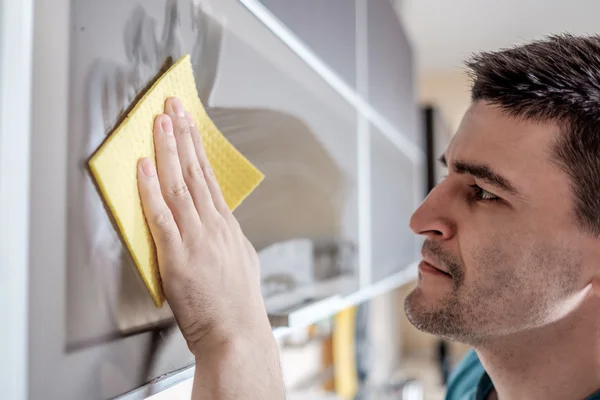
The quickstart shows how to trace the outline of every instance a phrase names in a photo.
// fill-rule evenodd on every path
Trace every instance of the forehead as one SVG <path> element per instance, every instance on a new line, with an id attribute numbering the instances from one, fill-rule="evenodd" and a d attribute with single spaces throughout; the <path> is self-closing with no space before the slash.
<path id="1" fill-rule="evenodd" d="M 497 107 L 484 102 L 479 102 L 472 105 L 466 113 L 457 132 L 453 137 L 446 152 L 446 159 L 450 165 L 457 160 L 485 164 L 509 180 L 520 192 L 528 197 L 540 199 L 535 201 L 544 202 L 541 198 L 554 199 L 548 205 L 556 206 L 559 197 L 568 203 L 571 196 L 568 176 L 552 160 L 550 146 L 561 134 L 559 127 L 553 123 L 544 123 L 528 121 L 510 116 Z"/>
<path id="2" fill-rule="evenodd" d="M 520 181 L 529 174 L 535 174 L 540 171 L 551 174 L 560 172 L 551 161 L 550 152 L 550 143 L 560 135 L 558 126 L 552 123 L 541 123 L 528 121 L 512 117 L 501 111 L 498 107 L 483 102 L 479 102 L 472 105 L 465 114 L 457 132 L 453 137 L 447 149 L 446 156 L 449 162 L 456 160 L 485 163 L 497 170 L 501 170 L 502 174 L 511 180 Z"/>

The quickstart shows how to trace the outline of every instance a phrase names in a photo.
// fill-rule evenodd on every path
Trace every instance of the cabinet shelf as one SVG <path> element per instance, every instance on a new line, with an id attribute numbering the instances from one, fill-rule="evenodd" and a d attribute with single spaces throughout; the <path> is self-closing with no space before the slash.
<path id="1" fill-rule="evenodd" d="M 311 302 L 291 307 L 285 310 L 274 311 L 268 312 L 273 326 L 273 333 L 277 339 L 281 339 L 297 329 L 301 329 L 331 316 L 344 309 L 364 302 L 395 289 L 417 278 L 417 262 L 413 262 L 394 273 L 374 283 L 344 295 L 344 289 L 356 284 L 355 278 L 344 276 L 315 285 L 304 290 L 323 295 Z M 269 311 L 269 301 L 267 307 Z"/>
<path id="2" fill-rule="evenodd" d="M 316 299 L 320 294 L 322 298 L 302 305 L 290 306 L 288 308 L 269 312 L 271 320 L 280 323 L 273 327 L 273 334 L 277 340 L 281 340 L 298 329 L 304 328 L 334 315 L 345 308 L 360 304 L 397 288 L 417 278 L 418 270 L 418 263 L 414 262 L 401 269 L 397 272 L 370 285 L 344 295 L 338 291 L 353 287 L 356 283 L 355 277 L 343 276 L 300 289 L 285 299 L 281 297 L 266 301 L 267 308 L 273 308 L 288 301 L 292 298 L 300 299 L 304 296 L 313 295 Z M 190 366 L 160 379 L 117 399 L 120 400 L 159 400 L 177 398 L 187 398 L 191 395 L 194 367 Z"/>

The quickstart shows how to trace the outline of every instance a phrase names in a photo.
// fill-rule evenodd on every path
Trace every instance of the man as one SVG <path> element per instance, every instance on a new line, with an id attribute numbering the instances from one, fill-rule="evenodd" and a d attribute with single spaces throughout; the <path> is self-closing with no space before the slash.
<path id="1" fill-rule="evenodd" d="M 476 56 L 467 63 L 473 80 L 471 105 L 441 160 L 450 167 L 448 176 L 437 185 L 413 216 L 410 223 L 414 232 L 425 237 L 418 287 L 405 300 L 405 309 L 410 322 L 423 331 L 472 345 L 476 351 L 465 359 L 449 384 L 448 399 L 600 399 L 600 37 L 553 36 L 521 47 Z"/>
<path id="2" fill-rule="evenodd" d="M 410 220 L 411 229 L 425 237 L 418 287 L 406 298 L 405 309 L 410 321 L 423 331 L 472 345 L 475 349 L 456 370 L 449 385 L 448 400 L 478 399 L 600 399 L 600 135 L 600 37 L 574 37 L 565 35 L 494 53 L 482 53 L 468 62 L 473 81 L 471 105 L 441 160 L 449 167 L 449 176 L 435 187 Z M 142 201 L 157 246 L 165 293 L 190 348 L 197 358 L 194 398 L 229 399 L 283 399 L 285 395 L 277 353 L 259 290 L 259 268 L 256 256 L 224 202 L 199 141 L 199 136 L 175 98 L 167 101 L 166 116 L 157 117 L 155 129 L 159 181 L 151 161 L 141 161 L 139 178 Z"/>

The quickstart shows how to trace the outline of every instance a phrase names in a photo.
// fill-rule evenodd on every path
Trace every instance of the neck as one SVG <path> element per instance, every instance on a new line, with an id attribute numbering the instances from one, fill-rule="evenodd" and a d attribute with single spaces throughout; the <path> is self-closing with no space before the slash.
<path id="1" fill-rule="evenodd" d="M 499 400 L 542 399 L 583 399 L 600 389 L 600 327 L 597 316 L 599 304 L 597 300 L 587 299 L 579 308 L 568 316 L 550 326 L 493 340 L 481 346 L 476 346 L 476 350 L 483 365 L 492 380 Z"/>

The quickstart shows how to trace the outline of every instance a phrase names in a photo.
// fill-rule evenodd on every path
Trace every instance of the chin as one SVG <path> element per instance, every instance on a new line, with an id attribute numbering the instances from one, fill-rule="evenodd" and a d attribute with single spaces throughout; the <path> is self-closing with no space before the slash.
<path id="1" fill-rule="evenodd" d="M 404 307 L 407 318 L 412 325 L 419 330 L 427 333 L 454 341 L 470 343 L 474 336 L 468 326 L 467 320 L 462 313 L 456 297 L 431 299 L 418 287 L 407 296 L 404 303 Z"/>
<path id="2" fill-rule="evenodd" d="M 451 294 L 441 290 L 433 290 L 430 288 L 423 285 L 419 284 L 410 292 L 405 301 L 405 310 L 408 314 L 409 310 L 415 310 L 415 312 L 430 312 L 444 308 L 446 300 Z"/>

